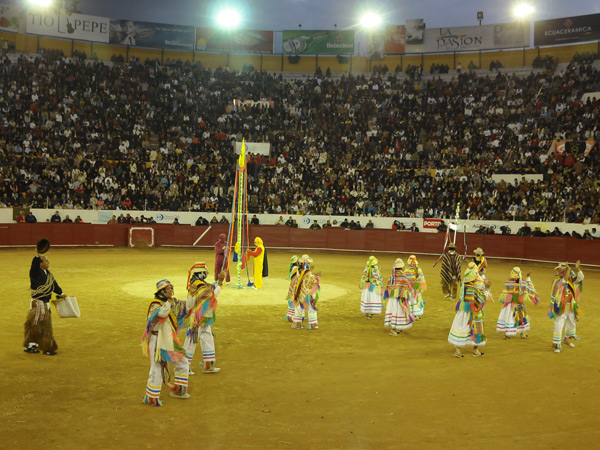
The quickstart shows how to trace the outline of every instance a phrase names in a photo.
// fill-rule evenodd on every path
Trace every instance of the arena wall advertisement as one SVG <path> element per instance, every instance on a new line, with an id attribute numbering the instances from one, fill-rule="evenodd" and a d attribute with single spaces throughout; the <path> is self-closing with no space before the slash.
<path id="1" fill-rule="evenodd" d="M 594 14 L 590 15 L 578 16 L 541 21 L 534 22 L 534 46 L 548 46 L 560 44 L 574 43 L 599 40 L 600 38 L 600 14 Z"/>
<path id="2" fill-rule="evenodd" d="M 259 30 L 221 30 L 213 28 L 196 27 L 195 48 L 199 51 L 227 51 L 257 53 L 273 53 L 274 37 L 273 31 Z"/>
<path id="3" fill-rule="evenodd" d="M 27 12 L 26 19 L 26 33 L 47 36 L 51 36 L 77 40 L 82 40 L 109 43 L 110 22 L 109 18 L 72 13 L 64 8 L 60 9 L 49 8 L 41 10 L 33 9 Z"/>
<path id="4" fill-rule="evenodd" d="M 143 22 L 135 22 L 132 20 L 126 20 L 110 19 L 110 43 L 115 44 L 159 48 L 166 48 L 179 50 L 192 51 L 194 48 L 195 32 L 195 27 Z"/>
<path id="5" fill-rule="evenodd" d="M 521 23 L 508 23 L 479 26 L 461 27 L 432 28 L 424 30 L 424 37 L 421 43 L 411 43 L 407 38 L 406 45 L 406 53 L 426 53 L 483 50 L 488 50 L 506 48 L 526 47 L 530 46 L 530 38 L 529 34 L 530 26 L 529 22 Z"/>
<path id="6" fill-rule="evenodd" d="M 354 30 L 284 30 L 282 34 L 282 48 L 284 54 L 308 54 L 331 55 L 341 55 L 354 54 Z"/>
<path id="7" fill-rule="evenodd" d="M 269 156 L 270 152 L 271 144 L 264 142 L 245 142 L 246 152 L 248 154 L 259 154 Z M 234 148 L 235 154 L 240 154 L 241 152 L 242 142 L 236 141 Z"/>

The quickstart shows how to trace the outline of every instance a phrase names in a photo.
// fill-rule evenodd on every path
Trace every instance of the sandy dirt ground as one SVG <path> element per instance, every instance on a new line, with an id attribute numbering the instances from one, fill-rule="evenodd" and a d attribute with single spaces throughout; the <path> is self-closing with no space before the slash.
<path id="1" fill-rule="evenodd" d="M 433 257 L 419 257 L 428 282 L 424 318 L 398 337 L 389 336 L 381 316 L 366 321 L 360 312 L 358 283 L 368 254 L 313 253 L 316 269 L 323 271 L 318 330 L 292 330 L 285 318 L 289 252 L 268 252 L 270 272 L 262 291 L 223 289 L 214 329 L 219 374 L 206 375 L 199 372 L 190 378 L 190 400 L 172 399 L 163 386 L 163 408 L 152 408 L 142 404 L 149 366 L 139 345 L 145 322 L 145 313 L 157 280 L 167 277 L 175 284 L 175 294 L 183 299 L 187 270 L 197 260 L 214 264 L 213 252 L 158 248 L 154 250 L 130 249 L 51 249 L 48 254 L 53 272 L 66 293 L 77 297 L 83 316 L 79 319 L 60 319 L 53 309 L 53 321 L 60 352 L 55 356 L 25 354 L 22 349 L 23 323 L 29 306 L 28 271 L 34 250 L 1 250 L 0 270 L 3 289 L 3 324 L 0 330 L 0 448 L 15 449 L 163 449 L 167 448 L 248 449 L 503 449 L 579 449 L 600 447 L 600 366 L 600 310 L 598 303 L 600 272 L 586 267 L 577 345 L 556 355 L 551 349 L 553 322 L 546 317 L 554 264 L 489 260 L 488 276 L 496 299 L 514 264 L 530 271 L 542 299 L 538 307 L 528 306 L 532 327 L 529 339 L 506 339 L 494 331 L 501 304 L 486 305 L 486 331 L 489 339 L 482 358 L 455 359 L 447 338 L 454 314 L 454 303 L 443 297 Z M 384 276 L 388 277 L 396 255 L 378 255 Z"/>

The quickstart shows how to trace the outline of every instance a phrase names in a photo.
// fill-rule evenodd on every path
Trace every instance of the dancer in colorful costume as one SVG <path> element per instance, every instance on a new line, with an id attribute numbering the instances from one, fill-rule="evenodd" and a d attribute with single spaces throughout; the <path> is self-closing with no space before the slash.
<path id="1" fill-rule="evenodd" d="M 393 267 L 392 274 L 387 284 L 384 294 L 384 298 L 387 302 L 384 325 L 391 328 L 390 335 L 395 336 L 404 330 L 411 328 L 415 319 L 411 314 L 410 309 L 409 300 L 413 294 L 410 282 L 404 273 L 404 262 L 400 259 L 396 259 Z"/>
<path id="2" fill-rule="evenodd" d="M 294 304 L 293 300 L 294 294 L 294 288 L 296 281 L 298 274 L 299 276 L 300 268 L 299 257 L 295 255 L 291 257 L 289 268 L 288 275 L 286 279 L 290 281 L 288 292 L 286 299 L 288 304 L 286 316 L 286 320 L 289 322 L 293 322 L 294 312 Z"/>
<path id="3" fill-rule="evenodd" d="M 444 293 L 446 298 L 450 298 L 452 299 L 456 298 L 458 289 L 460 285 L 461 265 L 462 267 L 463 256 L 456 253 L 456 248 L 455 244 L 451 242 L 448 246 L 448 252 L 444 254 L 442 258 L 441 275 L 441 281 L 443 293 Z"/>
<path id="4" fill-rule="evenodd" d="M 185 354 L 190 366 L 194 355 L 197 343 L 200 342 L 203 359 L 203 373 L 210 374 L 219 372 L 220 368 L 216 367 L 216 359 L 214 339 L 211 327 L 215 319 L 215 311 L 218 304 L 217 299 L 226 276 L 226 271 L 221 271 L 218 276 L 217 286 L 207 283 L 208 270 L 205 262 L 198 262 L 190 268 L 188 276 L 188 301 L 191 305 L 185 318 L 185 323 L 187 327 L 186 336 L 184 344 Z M 190 368 L 190 376 L 195 374 Z"/>
<path id="5" fill-rule="evenodd" d="M 415 255 L 410 255 L 407 261 L 407 267 L 404 273 L 410 282 L 412 287 L 413 294 L 410 299 L 410 305 L 411 313 L 418 321 L 424 313 L 424 307 L 425 303 L 423 299 L 422 292 L 426 291 L 427 289 L 426 281 L 422 270 L 418 263 L 417 259 Z"/>
<path id="6" fill-rule="evenodd" d="M 473 260 L 477 266 L 481 277 L 484 281 L 485 287 L 486 301 L 494 302 L 493 296 L 491 290 L 491 280 L 487 279 L 485 274 L 487 267 L 487 260 L 484 256 L 484 251 L 479 247 L 473 251 L 474 255 Z"/>
<path id="7" fill-rule="evenodd" d="M 551 298 L 550 309 L 548 314 L 549 318 L 554 319 L 553 340 L 553 348 L 556 353 L 560 353 L 562 349 L 562 342 L 571 347 L 575 347 L 573 340 L 578 340 L 579 338 L 576 334 L 576 323 L 579 312 L 578 303 L 583 285 L 584 275 L 580 268 L 580 261 L 577 260 L 574 272 L 567 263 L 562 263 L 555 267 L 556 274 L 551 291 Z M 564 340 L 562 338 L 564 327 Z"/>
<path id="8" fill-rule="evenodd" d="M 182 327 L 184 317 L 186 313 L 186 302 L 177 300 L 174 296 L 174 290 L 172 285 L 168 280 L 164 279 L 157 282 L 155 295 L 148 308 L 146 329 L 142 337 L 142 348 L 145 355 L 150 357 L 151 363 L 145 396 L 143 402 L 152 406 L 163 406 L 160 397 L 162 384 L 168 384 L 170 380 L 170 375 L 167 363 L 173 363 L 175 371 L 175 382 L 171 389 L 170 396 L 187 400 L 191 396 L 187 393 L 189 370 L 189 363 L 183 354 L 184 350 L 178 338 L 178 331 Z"/>
<path id="9" fill-rule="evenodd" d="M 470 262 L 465 272 L 460 294 L 460 298 L 455 306 L 456 313 L 448 338 L 448 342 L 455 347 L 454 357 L 463 358 L 461 348 L 467 346 L 473 346 L 473 356 L 478 357 L 483 356 L 478 347 L 482 346 L 486 344 L 486 337 L 484 329 L 484 309 L 486 297 L 484 291 L 485 289 L 484 280 L 480 277 L 477 265 L 473 262 Z"/>
<path id="10" fill-rule="evenodd" d="M 368 259 L 367 264 L 362 274 L 359 286 L 361 290 L 361 312 L 365 314 L 365 319 L 372 319 L 374 315 L 381 314 L 382 308 L 382 302 L 383 280 L 378 264 L 378 259 L 374 256 L 370 256 Z"/>
<path id="11" fill-rule="evenodd" d="M 306 312 L 308 316 L 308 329 L 318 329 L 317 303 L 320 295 L 320 273 L 313 273 L 314 268 L 313 259 L 307 255 L 303 255 L 300 260 L 300 271 L 296 278 L 294 285 L 293 298 L 294 314 L 292 328 L 301 329 L 304 318 Z"/>
<path id="12" fill-rule="evenodd" d="M 525 300 L 529 300 L 535 305 L 539 304 L 538 294 L 535 290 L 529 272 L 524 280 L 521 271 L 520 267 L 514 267 L 511 272 L 509 278 L 505 284 L 502 294 L 498 300 L 504 304 L 501 310 L 498 318 L 496 331 L 505 334 L 505 339 L 509 339 L 520 333 L 521 338 L 527 338 L 527 333 L 530 329 L 530 322 L 525 305 Z"/>
<path id="13" fill-rule="evenodd" d="M 247 250 L 246 255 L 254 258 L 254 287 L 257 289 L 262 289 L 262 278 L 268 276 L 268 267 L 266 259 L 266 254 L 262 239 L 260 237 L 256 237 L 254 241 L 255 246 L 255 250 Z"/>

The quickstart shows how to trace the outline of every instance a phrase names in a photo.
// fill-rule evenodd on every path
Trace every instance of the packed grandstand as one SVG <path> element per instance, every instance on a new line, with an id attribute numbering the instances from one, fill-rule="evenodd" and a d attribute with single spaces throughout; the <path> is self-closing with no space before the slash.
<path id="1" fill-rule="evenodd" d="M 384 73 L 286 76 L 253 70 L 204 69 L 200 64 L 175 62 L 161 66 L 155 61 L 95 62 L 78 55 L 68 58 L 53 50 L 38 55 L 8 54 L 0 68 L 0 106 L 2 110 L 0 157 L 0 207 L 24 207 L 58 209 L 152 210 L 226 212 L 231 208 L 235 162 L 234 141 L 271 143 L 270 156 L 251 155 L 248 167 L 249 211 L 255 213 L 444 218 L 454 217 L 457 203 L 461 205 L 460 217 L 478 220 L 521 220 L 599 224 L 598 200 L 600 171 L 598 141 L 600 137 L 600 115 L 597 97 L 584 94 L 600 91 L 600 64 L 589 60 L 536 69 L 467 70 L 442 76 L 425 73 L 415 78 L 393 71 Z M 556 141 L 591 142 L 579 152 L 556 152 Z M 492 177 L 504 173 L 501 180 Z"/>

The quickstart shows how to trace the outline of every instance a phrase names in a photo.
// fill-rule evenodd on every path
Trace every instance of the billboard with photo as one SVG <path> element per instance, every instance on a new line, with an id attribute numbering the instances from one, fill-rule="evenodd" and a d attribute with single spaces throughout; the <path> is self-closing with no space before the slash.
<path id="1" fill-rule="evenodd" d="M 415 44 L 408 40 L 408 28 L 407 27 L 406 53 L 424 53 L 466 51 L 488 50 L 505 48 L 528 47 L 530 43 L 530 22 L 520 22 L 518 23 L 510 23 L 479 26 L 459 27 L 431 28 L 424 30 L 424 37 L 421 43 Z"/>
<path id="2" fill-rule="evenodd" d="M 174 50 L 192 51 L 194 47 L 195 28 L 191 26 L 184 26 L 134 21 L 132 20 L 110 19 L 110 44 L 116 44 L 156 48 L 166 48 Z"/>
<path id="3" fill-rule="evenodd" d="M 600 14 L 594 14 L 590 15 L 578 16 L 540 21 L 534 22 L 534 46 L 540 46 L 573 43 L 600 40 Z"/>
<path id="4" fill-rule="evenodd" d="M 20 7 L 12 5 L 0 4 L 0 31 L 18 32 L 20 24 L 20 17 L 23 11 L 24 10 Z"/>
<path id="5" fill-rule="evenodd" d="M 387 26 L 385 29 L 385 33 L 384 52 L 388 55 L 401 54 L 405 54 L 406 36 L 406 29 L 405 25 L 395 25 L 393 26 Z"/>
<path id="6" fill-rule="evenodd" d="M 109 18 L 74 13 L 64 8 L 46 8 L 44 9 L 30 9 L 26 15 L 26 33 L 47 36 L 59 37 L 68 39 L 81 40 L 105 43 L 109 41 Z"/>
<path id="7" fill-rule="evenodd" d="M 196 27 L 195 48 L 199 51 L 222 51 L 256 53 L 273 53 L 273 31 L 259 30 L 224 30 L 212 28 L 208 28 Z"/>
<path id="8" fill-rule="evenodd" d="M 311 54 L 334 55 L 343 55 L 354 54 L 354 30 L 284 30 L 282 34 L 282 48 L 284 54 Z"/>

